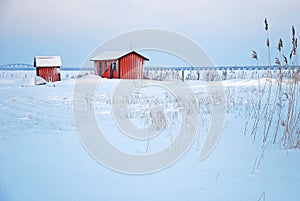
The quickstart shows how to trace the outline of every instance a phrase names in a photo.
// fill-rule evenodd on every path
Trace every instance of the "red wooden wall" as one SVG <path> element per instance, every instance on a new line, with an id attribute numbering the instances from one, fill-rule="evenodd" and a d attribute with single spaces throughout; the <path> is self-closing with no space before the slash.
<path id="1" fill-rule="evenodd" d="M 60 81 L 61 79 L 60 72 L 60 68 L 58 67 L 37 67 L 36 70 L 36 75 L 41 77 L 45 79 L 46 81 L 51 82 Z"/>
<path id="2" fill-rule="evenodd" d="M 95 64 L 95 74 L 100 76 L 104 78 L 115 78 L 119 78 L 118 75 L 119 70 L 118 72 L 119 67 L 118 64 L 118 60 L 104 60 L 100 61 L 95 61 L 94 66 Z M 112 69 L 112 77 L 111 77 L 111 73 L 112 63 L 115 62 L 116 64 L 115 70 Z"/>
<path id="3" fill-rule="evenodd" d="M 144 68 L 144 58 L 137 54 L 133 53 L 131 53 L 117 60 L 108 60 L 94 61 L 95 73 L 97 75 L 101 76 L 101 77 L 110 79 L 110 78 L 131 79 L 141 79 L 143 78 Z M 111 67 L 114 62 L 115 64 L 115 70 Z M 106 70 L 105 68 L 106 65 Z"/>
<path id="4" fill-rule="evenodd" d="M 143 78 L 144 64 L 144 58 L 136 54 L 133 53 L 121 58 L 120 58 L 119 62 L 120 70 L 120 76 L 121 78 L 130 79 L 141 79 Z"/>

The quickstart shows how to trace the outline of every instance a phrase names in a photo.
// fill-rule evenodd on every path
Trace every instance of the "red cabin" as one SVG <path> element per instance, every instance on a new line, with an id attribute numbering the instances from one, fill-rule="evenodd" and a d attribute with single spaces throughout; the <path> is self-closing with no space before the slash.
<path id="1" fill-rule="evenodd" d="M 108 52 L 104 52 L 90 60 L 95 62 L 94 63 L 95 75 L 98 75 L 104 78 L 108 78 L 110 79 L 114 78 L 121 79 L 141 79 L 143 78 L 144 70 L 144 62 L 149 60 L 149 59 L 136 52 L 131 50 L 132 51 L 122 51 Z"/>
<path id="2" fill-rule="evenodd" d="M 59 56 L 35 56 L 34 59 L 34 66 L 36 69 L 36 75 L 41 77 L 45 79 L 46 81 L 51 82 L 59 81 L 61 80 L 60 71 L 60 67 L 62 66 L 61 57 Z"/>

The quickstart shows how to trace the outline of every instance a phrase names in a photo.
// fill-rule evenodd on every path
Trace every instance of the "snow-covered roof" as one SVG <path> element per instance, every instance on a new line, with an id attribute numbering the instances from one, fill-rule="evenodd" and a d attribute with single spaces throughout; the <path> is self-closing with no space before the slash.
<path id="1" fill-rule="evenodd" d="M 110 51 L 104 52 L 95 57 L 91 58 L 91 61 L 106 60 L 113 60 L 121 58 L 131 53 L 134 53 L 142 57 L 146 60 L 148 61 L 149 59 L 140 54 L 135 51 L 131 50 L 127 51 Z"/>
<path id="2" fill-rule="evenodd" d="M 62 65 L 61 57 L 59 56 L 35 56 L 34 59 L 34 66 L 37 67 L 61 67 Z"/>

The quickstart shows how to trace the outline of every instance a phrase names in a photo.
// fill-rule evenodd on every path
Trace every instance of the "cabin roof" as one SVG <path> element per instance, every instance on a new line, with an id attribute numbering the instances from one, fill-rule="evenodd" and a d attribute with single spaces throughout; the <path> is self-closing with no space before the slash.
<path id="1" fill-rule="evenodd" d="M 61 57 L 59 56 L 35 56 L 34 59 L 34 67 L 61 67 L 62 65 Z"/>
<path id="2" fill-rule="evenodd" d="M 127 51 L 107 51 L 100 54 L 92 58 L 91 57 L 91 61 L 108 60 L 114 60 L 119 59 L 127 55 L 132 53 L 136 54 L 140 56 L 145 60 L 148 61 L 149 59 L 140 54 L 135 51 L 131 50 Z"/>

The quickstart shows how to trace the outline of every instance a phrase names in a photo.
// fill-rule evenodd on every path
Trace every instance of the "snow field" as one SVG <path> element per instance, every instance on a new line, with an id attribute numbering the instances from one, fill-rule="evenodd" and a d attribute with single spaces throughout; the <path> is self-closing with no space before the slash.
<path id="1" fill-rule="evenodd" d="M 263 137 L 262 133 L 264 124 L 260 122 L 256 141 L 251 134 L 251 127 L 256 119 L 248 116 L 255 116 L 252 110 L 252 106 L 257 104 L 258 93 L 257 88 L 258 81 L 254 79 L 234 80 L 223 81 L 226 98 L 226 115 L 221 139 L 211 155 L 204 160 L 199 160 L 199 153 L 204 141 L 211 119 L 210 115 L 211 103 L 205 84 L 200 81 L 190 81 L 189 83 L 199 103 L 200 122 L 196 139 L 187 154 L 170 167 L 157 173 L 146 175 L 137 176 L 121 174 L 104 167 L 93 159 L 86 151 L 79 140 L 73 118 L 73 96 L 75 79 L 71 79 L 73 72 L 69 72 L 68 77 L 62 75 L 63 81 L 40 86 L 33 86 L 31 80 L 35 72 L 28 71 L 24 72 L 5 71 L 0 73 L 0 109 L 1 113 L 0 122 L 0 200 L 134 200 L 259 200 L 298 200 L 298 187 L 300 183 L 300 177 L 298 173 L 300 165 L 299 157 L 300 153 L 298 149 L 287 149 L 280 143 L 273 144 L 269 141 L 262 146 Z M 111 112 L 112 104 L 111 99 L 118 81 L 102 79 L 91 102 L 94 106 L 99 127 L 113 145 L 127 152 L 134 154 L 148 154 L 160 150 L 171 142 L 176 136 L 176 132 L 181 123 L 180 110 L 173 95 L 166 90 L 156 87 L 139 90 L 127 97 L 130 104 L 129 117 L 138 127 L 145 127 L 151 123 L 152 119 L 149 113 L 149 109 L 161 104 L 164 113 L 165 127 L 155 138 L 144 141 L 139 141 L 129 138 L 121 132 L 114 122 L 114 117 Z M 266 79 L 262 79 L 260 84 L 267 83 Z M 248 120 L 247 132 L 245 132 L 245 125 Z"/>

